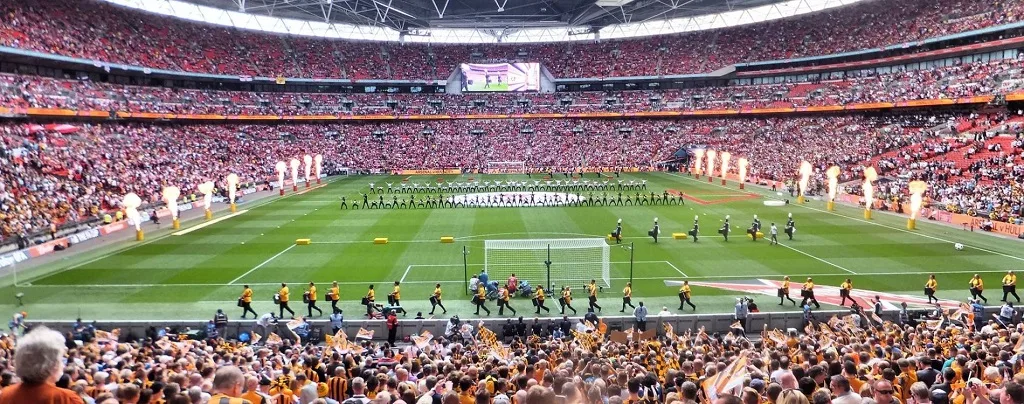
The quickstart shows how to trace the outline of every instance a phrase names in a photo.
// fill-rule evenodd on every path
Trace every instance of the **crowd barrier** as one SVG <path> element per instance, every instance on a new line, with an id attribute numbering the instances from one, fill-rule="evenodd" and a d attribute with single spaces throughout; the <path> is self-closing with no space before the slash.
<path id="1" fill-rule="evenodd" d="M 695 331 L 704 326 L 708 334 L 730 332 L 730 326 L 736 321 L 730 313 L 713 314 L 692 314 L 661 316 L 649 315 L 646 329 L 664 335 L 664 324 L 671 324 L 676 333 L 681 334 L 689 329 Z M 172 321 L 140 320 L 136 321 L 97 321 L 97 328 L 104 330 L 121 329 L 121 342 L 144 338 L 149 327 L 159 328 L 170 327 L 180 332 L 187 327 L 193 330 L 205 330 L 207 321 Z M 746 333 L 749 337 L 757 337 L 763 328 L 785 330 L 793 329 L 802 331 L 803 317 L 802 312 L 769 312 L 751 314 L 748 318 Z M 399 339 L 427 331 L 438 337 L 444 335 L 449 318 L 417 320 L 399 317 L 397 334 Z M 354 337 L 361 328 L 374 332 L 374 340 L 384 340 L 388 337 L 385 320 L 347 319 L 342 323 L 347 336 Z M 504 337 L 503 327 L 507 321 L 518 322 L 518 317 L 501 318 L 464 318 L 460 320 L 476 327 L 480 321 L 500 337 Z M 225 331 L 227 339 L 233 339 L 242 333 L 250 333 L 254 330 L 262 335 L 263 329 L 255 325 L 255 320 L 229 321 Z M 607 326 L 609 331 L 624 331 L 635 327 L 636 320 L 631 316 L 599 316 Z M 310 319 L 311 330 L 317 329 L 320 335 L 332 334 L 331 324 L 325 319 Z M 31 323 L 37 325 L 41 324 L 61 332 L 72 331 L 72 322 L 41 321 Z M 850 314 L 849 310 L 823 311 L 814 311 L 815 318 L 820 321 L 826 321 L 834 315 L 843 316 Z M 886 321 L 897 321 L 898 310 L 884 311 L 881 318 Z M 551 324 L 561 322 L 561 318 L 539 318 L 539 322 L 547 329 Z M 278 334 L 284 338 L 290 335 L 285 327 L 285 321 L 280 321 Z M 999 307 L 986 307 L 986 318 L 998 312 Z M 528 328 L 534 323 L 534 316 L 523 315 Z M 925 310 L 911 310 L 911 318 L 925 314 Z M 569 318 L 574 327 L 578 321 L 579 316 Z"/>

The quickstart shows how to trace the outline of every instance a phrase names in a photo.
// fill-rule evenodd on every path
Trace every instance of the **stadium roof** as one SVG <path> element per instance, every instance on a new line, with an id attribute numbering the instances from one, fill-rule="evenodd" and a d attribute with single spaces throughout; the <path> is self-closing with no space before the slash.
<path id="1" fill-rule="evenodd" d="M 854 3 L 861 0 L 105 0 L 116 4 L 186 19 L 241 28 L 300 35 L 365 40 L 447 43 L 547 42 L 636 37 L 710 29 L 774 20 Z"/>

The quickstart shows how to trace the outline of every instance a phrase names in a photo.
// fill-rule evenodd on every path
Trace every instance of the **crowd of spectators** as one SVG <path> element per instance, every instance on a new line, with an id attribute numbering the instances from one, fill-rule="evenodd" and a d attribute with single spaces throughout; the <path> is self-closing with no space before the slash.
<path id="1" fill-rule="evenodd" d="M 800 332 L 764 328 L 759 338 L 749 339 L 738 331 L 708 334 L 705 330 L 659 330 L 653 335 L 630 331 L 620 340 L 595 316 L 596 323 L 566 319 L 547 325 L 521 318 L 503 324 L 476 322 L 455 327 L 452 333 L 393 345 L 385 342 L 349 341 L 340 333 L 326 343 L 270 335 L 249 344 L 212 337 L 205 340 L 180 339 L 176 334 L 133 336 L 97 331 L 95 338 L 79 339 L 40 327 L 22 337 L 0 336 L 2 404 L 23 402 L 121 404 L 207 404 L 230 403 L 315 404 L 343 403 L 420 404 L 617 404 L 621 403 L 712 404 L 890 404 L 909 403 L 1024 404 L 1024 366 L 1018 346 L 1024 333 L 1012 304 L 1003 305 L 997 321 L 984 315 L 984 308 L 977 302 L 953 313 L 940 309 L 920 315 L 904 307 L 890 322 L 856 307 L 847 315 L 819 319 L 805 307 L 806 325 Z M 646 313 L 636 313 L 638 327 L 647 322 Z"/>
<path id="2" fill-rule="evenodd" d="M 904 146 L 877 159 L 880 174 L 888 176 L 890 180 L 880 187 L 880 199 L 907 202 L 907 185 L 909 181 L 922 180 L 928 183 L 929 188 L 925 195 L 934 207 L 952 212 L 985 217 L 997 221 L 1024 224 L 1024 192 L 1020 185 L 1024 178 L 1024 116 L 1005 113 L 973 114 L 954 125 L 964 130 L 963 136 L 951 138 L 934 138 L 924 142 Z"/>
<path id="3" fill-rule="evenodd" d="M 1021 21 L 1024 7 L 1015 1 L 915 0 L 886 1 L 871 0 L 794 18 L 720 29 L 638 39 L 540 44 L 470 45 L 405 44 L 374 42 L 356 42 L 270 34 L 195 23 L 124 8 L 93 0 L 25 0 L 0 4 L 0 45 L 99 61 L 190 72 L 274 77 L 374 79 L 445 79 L 461 63 L 477 60 L 520 60 L 543 63 L 555 77 L 612 77 L 704 73 L 737 63 L 821 55 L 892 45 Z"/>
<path id="4" fill-rule="evenodd" d="M 485 94 L 295 93 L 224 91 L 121 85 L 80 80 L 65 80 L 19 75 L 0 75 L 0 106 L 161 113 L 238 115 L 310 115 L 481 114 L 677 111 L 721 109 L 784 108 L 862 103 L 909 101 L 923 99 L 953 99 L 967 96 L 1003 94 L 1018 90 L 1023 78 L 1024 58 L 988 62 L 979 62 L 915 70 L 901 70 L 886 74 L 852 75 L 848 79 L 809 83 L 712 87 L 658 91 L 572 92 L 519 94 L 509 93 Z"/>
<path id="5" fill-rule="evenodd" d="M 838 163 L 852 169 L 873 156 L 925 138 L 924 131 L 893 131 L 890 124 L 862 116 L 824 116 L 820 117 L 614 120 L 608 119 L 462 120 L 276 125 L 159 124 L 127 123 L 78 124 L 66 134 L 23 123 L 0 124 L 2 187 L 0 191 L 0 218 L 4 236 L 48 230 L 50 224 L 76 223 L 117 208 L 124 193 L 135 192 L 147 202 L 158 202 L 162 186 L 177 185 L 188 195 L 203 181 L 220 181 L 230 172 L 238 173 L 242 183 L 260 183 L 275 178 L 274 163 L 309 153 L 323 154 L 326 167 L 345 167 L 355 170 L 381 172 L 400 169 L 441 168 L 479 169 L 494 161 L 523 161 L 527 167 L 572 170 L 581 167 L 653 167 L 687 145 L 704 145 L 750 158 L 750 178 L 786 180 L 800 159 L 809 159 L 819 166 Z"/>

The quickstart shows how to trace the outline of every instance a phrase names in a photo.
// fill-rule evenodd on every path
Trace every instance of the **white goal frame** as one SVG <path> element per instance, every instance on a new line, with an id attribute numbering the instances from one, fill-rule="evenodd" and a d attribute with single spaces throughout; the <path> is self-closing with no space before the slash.
<path id="1" fill-rule="evenodd" d="M 610 287 L 610 247 L 603 238 L 569 238 L 567 239 L 531 239 L 485 240 L 484 253 L 484 271 L 488 273 L 490 281 L 497 281 L 502 285 L 512 272 L 521 280 L 526 280 L 533 286 L 542 285 L 547 288 L 564 285 L 577 286 L 588 284 L 591 279 L 597 279 L 599 286 Z M 551 264 L 549 269 L 544 262 L 550 260 Z"/>
<path id="2" fill-rule="evenodd" d="M 488 161 L 485 172 L 489 174 L 521 174 L 527 172 L 525 161 Z"/>

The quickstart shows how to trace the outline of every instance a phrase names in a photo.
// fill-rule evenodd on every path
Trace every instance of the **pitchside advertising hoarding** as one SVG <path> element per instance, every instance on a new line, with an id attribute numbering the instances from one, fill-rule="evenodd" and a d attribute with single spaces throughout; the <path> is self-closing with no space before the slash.
<path id="1" fill-rule="evenodd" d="M 471 63 L 460 65 L 461 73 L 461 89 L 465 92 L 517 92 L 540 91 L 540 64 L 536 63 Z"/>

